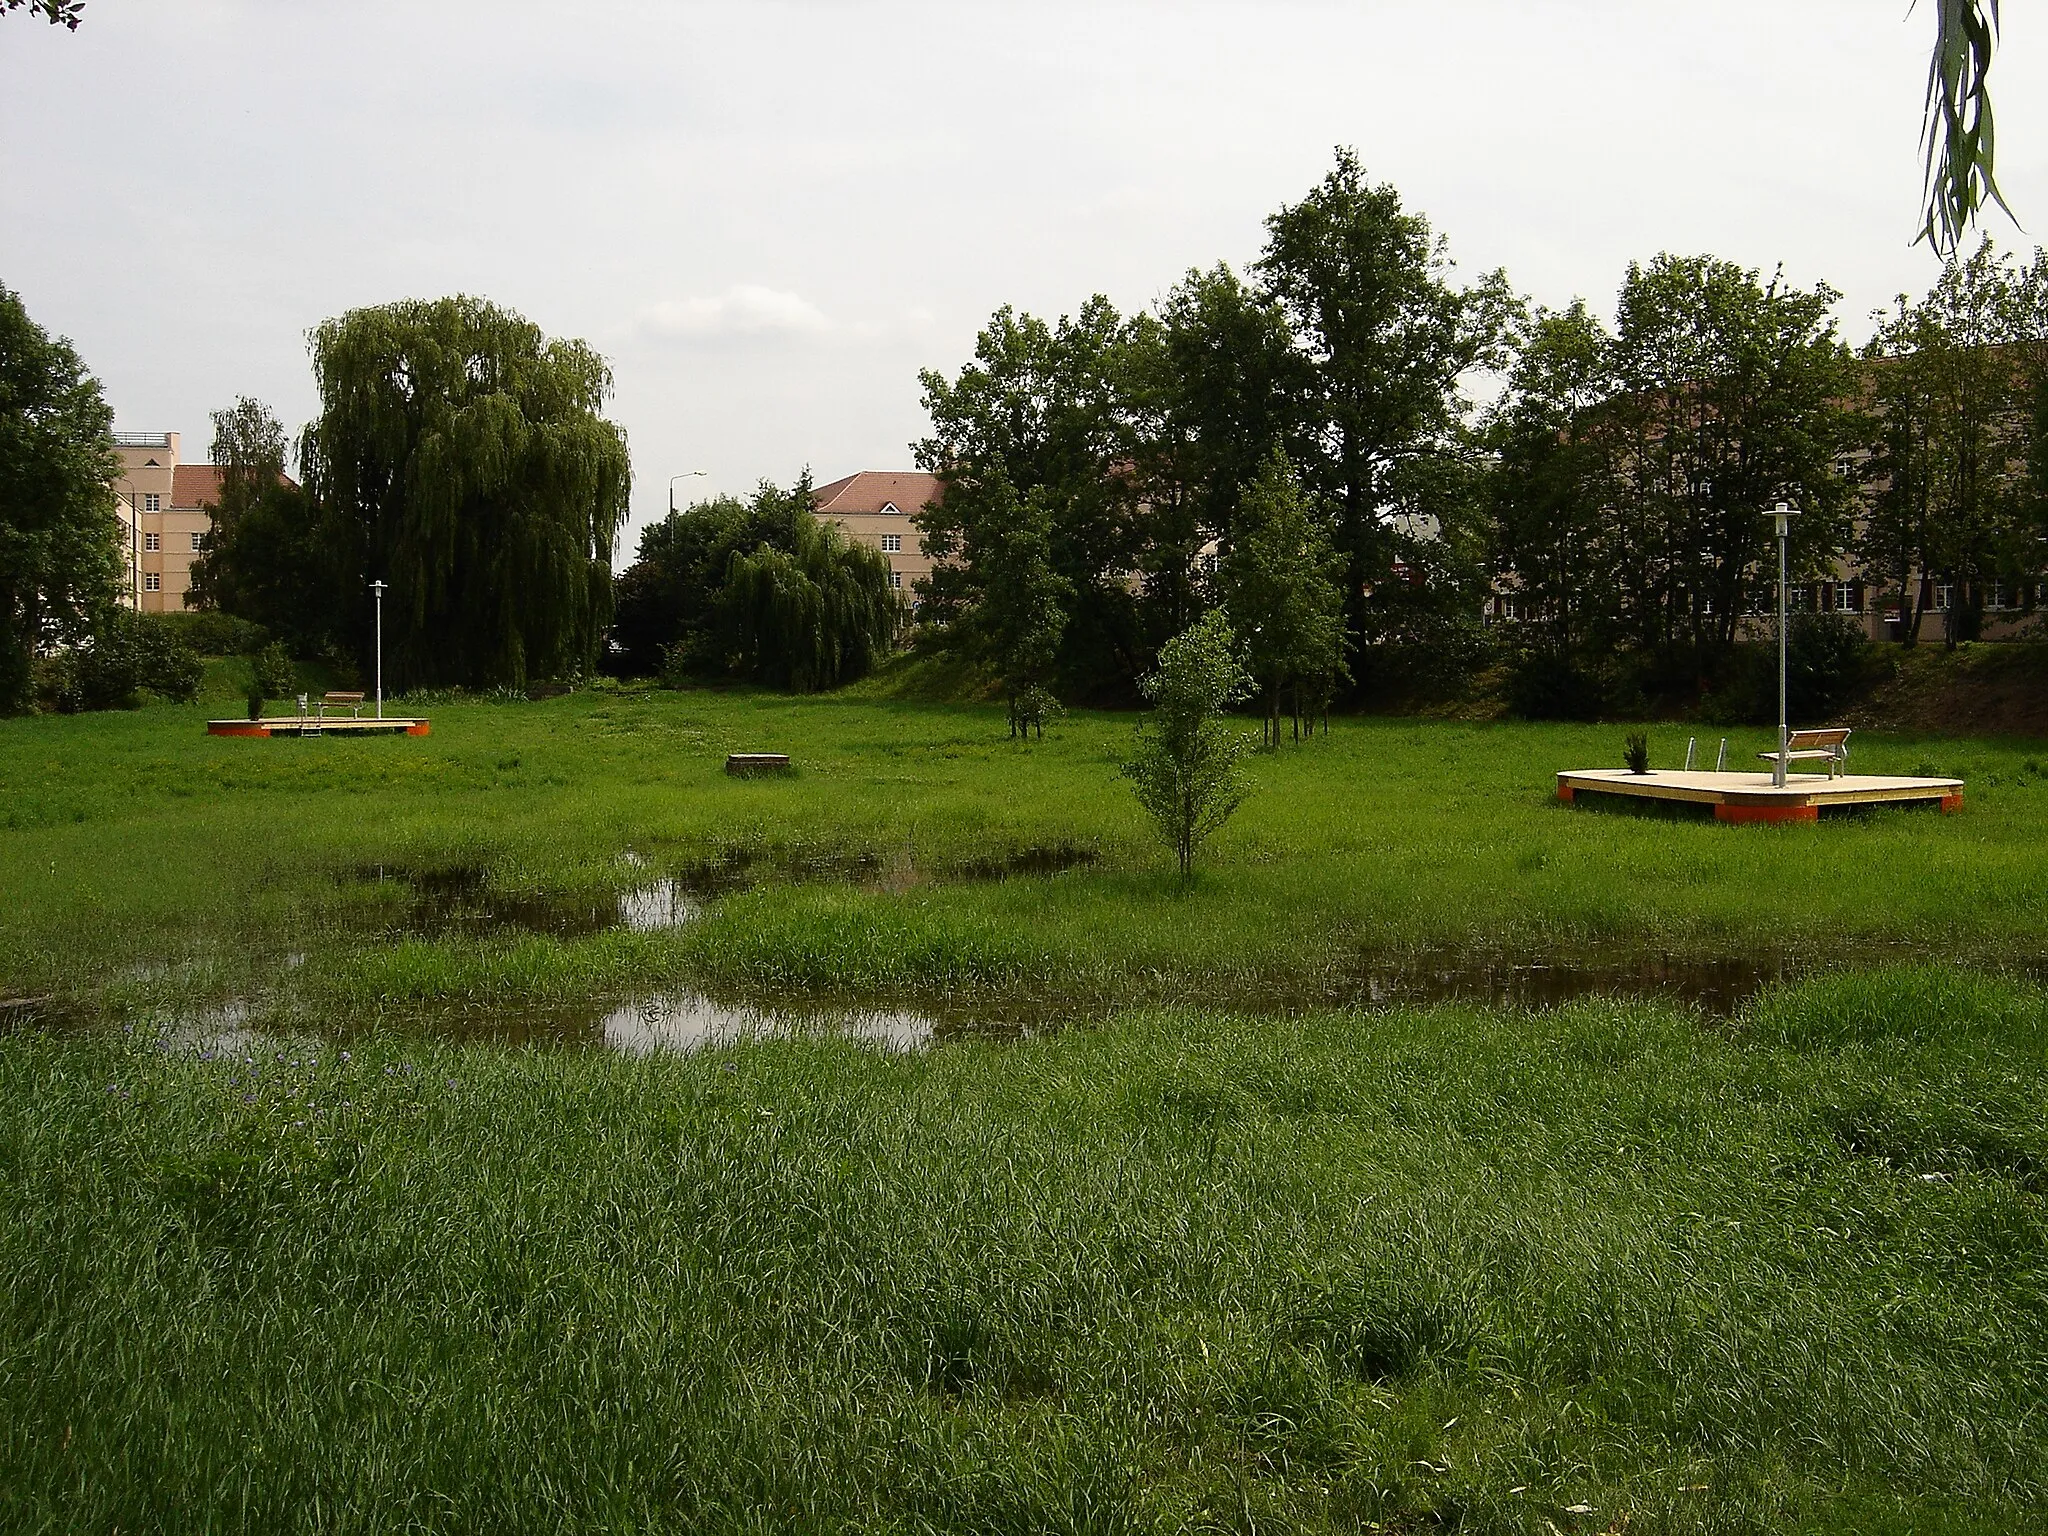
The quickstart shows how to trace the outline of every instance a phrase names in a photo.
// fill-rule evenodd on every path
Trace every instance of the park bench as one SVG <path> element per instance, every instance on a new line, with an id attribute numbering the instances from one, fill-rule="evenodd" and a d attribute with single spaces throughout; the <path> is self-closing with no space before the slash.
<path id="1" fill-rule="evenodd" d="M 365 693 L 358 691 L 328 691 L 322 697 L 320 704 L 320 717 L 324 720 L 325 710 L 329 707 L 347 707 L 351 709 L 353 718 L 359 718 L 361 708 L 365 701 Z"/>
<path id="2" fill-rule="evenodd" d="M 745 776 L 763 773 L 781 773 L 790 771 L 790 760 L 786 754 L 774 753 L 733 753 L 727 757 L 725 767 L 727 774 L 735 776 Z"/>
<path id="3" fill-rule="evenodd" d="M 1785 762 L 1788 772 L 1793 761 L 1802 760 L 1826 760 L 1829 778 L 1845 772 L 1849 753 L 1848 739 L 1852 731 L 1848 728 L 1826 728 L 1791 731 L 1787 738 Z M 1759 753 L 1761 760 L 1775 764 L 1780 757 L 1776 750 Z"/>

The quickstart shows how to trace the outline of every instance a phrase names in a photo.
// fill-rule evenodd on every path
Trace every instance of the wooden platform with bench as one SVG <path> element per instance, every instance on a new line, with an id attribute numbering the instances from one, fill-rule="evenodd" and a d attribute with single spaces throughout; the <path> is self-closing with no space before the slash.
<path id="1" fill-rule="evenodd" d="M 1557 797 L 1568 803 L 1596 797 L 1696 805 L 1726 822 L 1816 821 L 1822 810 L 1891 805 L 1928 805 L 1949 813 L 1961 809 L 1964 785 L 1959 779 L 1837 774 L 1793 774 L 1781 788 L 1770 773 L 1734 773 L 1695 771 L 1654 771 L 1639 775 L 1625 769 L 1568 770 L 1557 775 Z"/>

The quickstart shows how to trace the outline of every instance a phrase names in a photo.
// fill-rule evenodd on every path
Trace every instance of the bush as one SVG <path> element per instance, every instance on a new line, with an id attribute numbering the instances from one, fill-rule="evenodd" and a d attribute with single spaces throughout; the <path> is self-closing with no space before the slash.
<path id="1" fill-rule="evenodd" d="M 1852 701 L 1862 683 L 1871 646 L 1859 622 L 1842 615 L 1810 613 L 1794 616 L 1788 639 L 1787 677 L 1789 712 L 1795 720 L 1816 723 Z"/>
<path id="2" fill-rule="evenodd" d="M 273 642 L 259 649 L 253 657 L 254 691 L 266 697 L 284 698 L 296 694 L 297 670 L 292 659 L 282 644 Z"/>
<path id="3" fill-rule="evenodd" d="M 1809 613 L 1793 615 L 1787 643 L 1787 707 L 1791 725 L 1816 725 L 1852 702 L 1886 657 L 1869 643 L 1859 622 L 1842 615 Z M 1740 646 L 1723 669 L 1718 685 L 1702 699 L 1702 716 L 1714 724 L 1775 724 L 1777 717 L 1777 649 L 1774 637 L 1763 642 Z"/>
<path id="4" fill-rule="evenodd" d="M 1421 704 L 1453 702 L 1471 698 L 1478 678 L 1500 660 L 1496 634 L 1474 619 L 1426 615 L 1396 638 L 1382 639 L 1359 647 L 1352 662 L 1359 698 L 1373 702 Z"/>
<path id="5" fill-rule="evenodd" d="M 144 690 L 181 703 L 195 700 L 205 667 L 199 655 L 163 617 L 116 610 L 103 616 L 88 643 L 38 660 L 34 671 L 38 707 L 64 713 L 138 707 Z"/>
<path id="6" fill-rule="evenodd" d="M 1593 720 L 1601 715 L 1610 680 L 1597 668 L 1568 653 L 1534 650 L 1519 657 L 1511 667 L 1506 686 L 1506 701 L 1513 714 L 1529 720 Z"/>
<path id="7" fill-rule="evenodd" d="M 154 621 L 202 656 L 233 656 L 256 652 L 270 642 L 270 632 L 261 625 L 225 613 L 209 611 L 191 611 L 153 616 Z"/>

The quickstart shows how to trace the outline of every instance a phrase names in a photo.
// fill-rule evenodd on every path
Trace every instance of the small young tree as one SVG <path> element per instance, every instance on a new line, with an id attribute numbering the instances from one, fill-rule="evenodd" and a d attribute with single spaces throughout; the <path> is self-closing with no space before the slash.
<path id="1" fill-rule="evenodd" d="M 1020 499 L 999 470 L 987 486 L 991 508 L 997 512 L 976 544 L 979 596 L 968 620 L 978 654 L 996 670 L 1008 705 L 1010 737 L 1014 739 L 1036 728 L 1042 738 L 1045 716 L 1058 705 L 1050 688 L 1073 590 L 1071 583 L 1057 573 L 1052 564 L 1052 514 L 1043 489 Z"/>
<path id="2" fill-rule="evenodd" d="M 1344 658 L 1346 639 L 1340 578 L 1344 563 L 1304 494 L 1293 467 L 1282 450 L 1274 448 L 1238 507 L 1236 539 L 1219 572 L 1230 619 L 1245 641 L 1250 669 L 1265 702 L 1261 741 L 1277 747 L 1283 698 L 1291 697 L 1295 736 L 1298 741 L 1305 694 L 1309 703 L 1327 699 L 1348 674 Z"/>
<path id="3" fill-rule="evenodd" d="M 1221 718 L 1228 705 L 1248 695 L 1252 682 L 1237 657 L 1235 639 L 1224 612 L 1215 609 L 1161 648 L 1158 669 L 1140 682 L 1154 709 L 1148 721 L 1141 724 L 1137 756 L 1121 770 L 1133 783 L 1136 796 L 1174 852 L 1182 878 L 1190 876 L 1194 851 L 1232 815 L 1248 793 L 1240 764 L 1249 740 Z"/>

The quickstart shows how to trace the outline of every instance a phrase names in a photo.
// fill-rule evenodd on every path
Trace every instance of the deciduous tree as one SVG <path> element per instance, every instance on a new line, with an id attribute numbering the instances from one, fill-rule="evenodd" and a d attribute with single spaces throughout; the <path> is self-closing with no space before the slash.
<path id="1" fill-rule="evenodd" d="M 1248 791 L 1241 764 L 1250 739 L 1227 723 L 1223 711 L 1246 696 L 1252 684 L 1237 654 L 1235 638 L 1224 612 L 1215 609 L 1161 648 L 1158 667 L 1140 685 L 1153 710 L 1140 725 L 1137 755 L 1122 769 L 1164 840 L 1173 848 L 1181 877 L 1190 876 L 1195 852 L 1239 808 Z"/>
<path id="2" fill-rule="evenodd" d="M 762 542 L 751 554 L 733 554 L 718 605 L 718 622 L 728 669 L 770 686 L 804 692 L 832 687 L 861 677 L 887 654 L 903 618 L 902 602 L 890 585 L 888 560 L 872 547 L 849 542 L 837 526 L 819 522 L 806 508 L 794 525 L 789 548 Z"/>
<path id="3" fill-rule="evenodd" d="M 1284 452 L 1275 447 L 1238 505 L 1236 541 L 1221 563 L 1220 584 L 1232 626 L 1243 642 L 1246 661 L 1264 699 L 1262 730 L 1265 741 L 1277 746 L 1283 701 L 1290 702 L 1295 736 L 1299 740 L 1304 703 L 1327 699 L 1346 673 L 1342 594 L 1339 585 L 1343 565 Z"/>
<path id="4" fill-rule="evenodd" d="M 347 539 L 352 587 L 378 576 L 391 584 L 384 611 L 387 667 L 405 683 L 512 683 L 593 668 L 611 615 L 613 545 L 627 511 L 631 467 L 622 431 L 601 415 L 613 384 L 607 363 L 582 341 L 549 338 L 524 318 L 482 300 L 462 296 L 358 309 L 315 328 L 311 350 L 323 411 L 301 440 L 306 486 Z M 368 650 L 370 607 L 366 595 L 352 602 L 357 645 Z"/>
<path id="5" fill-rule="evenodd" d="M 119 467 L 112 450 L 112 415 L 99 386 L 67 339 L 53 338 L 31 319 L 18 295 L 0 285 L 0 713 L 18 712 L 30 705 L 32 656 L 47 641 L 78 642 L 116 600 L 120 566 L 119 529 L 111 483 Z"/>

